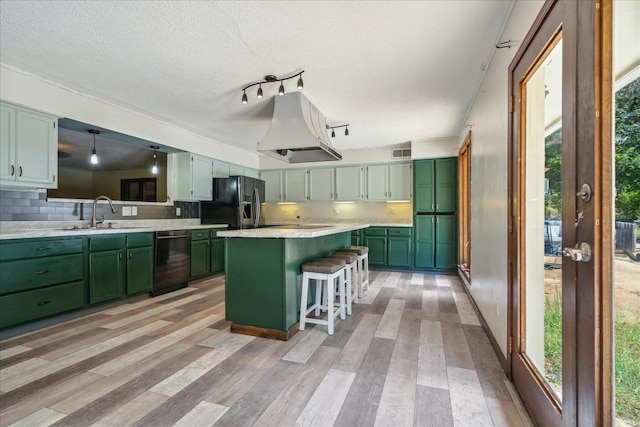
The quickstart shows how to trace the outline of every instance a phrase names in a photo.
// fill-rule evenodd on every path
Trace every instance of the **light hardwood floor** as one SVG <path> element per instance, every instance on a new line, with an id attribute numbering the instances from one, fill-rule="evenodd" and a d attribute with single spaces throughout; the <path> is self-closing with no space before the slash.
<path id="1" fill-rule="evenodd" d="M 0 341 L 0 426 L 37 426 L 291 426 L 515 426 L 530 424 L 500 366 L 457 277 L 393 272 L 371 272 L 371 288 L 346 320 L 337 323 L 335 335 L 327 336 L 325 326 L 310 326 L 285 342 L 232 334 L 224 317 L 224 278 L 219 276 L 166 295 L 125 304 L 42 329 Z"/>

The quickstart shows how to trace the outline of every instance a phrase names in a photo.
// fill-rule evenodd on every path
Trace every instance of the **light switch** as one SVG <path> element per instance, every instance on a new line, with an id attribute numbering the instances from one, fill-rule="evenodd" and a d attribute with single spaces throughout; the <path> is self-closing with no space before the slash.
<path id="1" fill-rule="evenodd" d="M 127 216 L 131 216 L 132 214 L 132 208 L 129 206 L 123 206 L 122 209 L 122 215 L 123 217 Z"/>
<path id="2" fill-rule="evenodd" d="M 137 206 L 132 206 L 131 209 L 131 215 L 133 216 L 137 216 Z"/>

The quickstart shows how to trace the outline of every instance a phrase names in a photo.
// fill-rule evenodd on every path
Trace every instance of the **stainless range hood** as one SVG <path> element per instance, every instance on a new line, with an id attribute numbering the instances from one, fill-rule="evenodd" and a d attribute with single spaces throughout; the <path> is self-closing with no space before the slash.
<path id="1" fill-rule="evenodd" d="M 300 92 L 294 92 L 281 96 L 275 96 L 275 104 L 272 122 L 268 131 L 262 141 L 258 143 L 257 151 L 286 162 L 293 163 L 329 161 L 342 160 L 342 155 L 334 149 L 329 140 L 327 133 L 325 116 Z"/>

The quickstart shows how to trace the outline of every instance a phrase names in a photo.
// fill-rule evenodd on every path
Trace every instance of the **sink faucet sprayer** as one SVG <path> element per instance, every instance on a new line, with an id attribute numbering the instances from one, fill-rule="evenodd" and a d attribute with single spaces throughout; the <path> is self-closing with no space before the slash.
<path id="1" fill-rule="evenodd" d="M 103 195 L 95 198 L 93 202 L 92 215 L 91 224 L 91 228 L 97 228 L 97 224 L 100 223 L 104 222 L 104 214 L 102 220 L 98 222 L 96 219 L 96 205 L 99 200 L 105 200 L 109 203 L 112 213 L 117 213 L 116 209 L 113 207 L 112 200 L 108 197 Z"/>

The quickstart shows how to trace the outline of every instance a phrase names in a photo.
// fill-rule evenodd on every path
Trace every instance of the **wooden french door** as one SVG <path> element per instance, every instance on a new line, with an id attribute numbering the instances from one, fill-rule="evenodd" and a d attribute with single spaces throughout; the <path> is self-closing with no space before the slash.
<path id="1" fill-rule="evenodd" d="M 548 0 L 510 66 L 510 196 L 510 290 L 509 353 L 510 375 L 535 423 L 542 426 L 611 425 L 611 306 L 609 289 L 611 281 L 611 93 L 611 0 Z"/>

